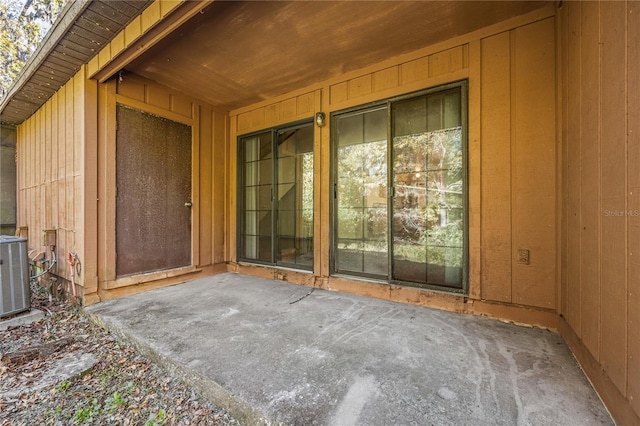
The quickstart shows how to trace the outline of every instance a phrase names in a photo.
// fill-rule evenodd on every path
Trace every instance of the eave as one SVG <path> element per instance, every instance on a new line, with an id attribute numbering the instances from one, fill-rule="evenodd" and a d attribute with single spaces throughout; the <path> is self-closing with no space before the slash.
<path id="1" fill-rule="evenodd" d="M 152 1 L 148 0 L 135 1 L 73 0 L 67 3 L 57 20 L 31 57 L 0 103 L 0 122 L 4 124 L 17 125 L 29 117 L 72 77 L 94 56 L 134 18 L 142 12 Z"/>

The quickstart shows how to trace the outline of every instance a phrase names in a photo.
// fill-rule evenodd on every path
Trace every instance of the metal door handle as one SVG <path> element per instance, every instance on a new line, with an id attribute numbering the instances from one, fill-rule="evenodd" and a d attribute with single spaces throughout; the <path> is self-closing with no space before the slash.
<path id="1" fill-rule="evenodd" d="M 183 205 L 185 205 L 185 207 L 190 208 L 192 207 L 192 202 L 187 202 Z"/>

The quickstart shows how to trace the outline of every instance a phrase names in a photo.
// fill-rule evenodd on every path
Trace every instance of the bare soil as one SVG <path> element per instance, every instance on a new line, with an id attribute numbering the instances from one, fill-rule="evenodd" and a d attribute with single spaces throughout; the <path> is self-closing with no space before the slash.
<path id="1" fill-rule="evenodd" d="M 227 412 L 201 397 L 194 391 L 139 354 L 131 345 L 93 323 L 78 306 L 66 302 L 52 301 L 45 294 L 36 294 L 32 306 L 47 312 L 45 318 L 37 322 L 0 331 L 0 357 L 19 351 L 29 352 L 34 348 L 50 347 L 54 341 L 65 345 L 50 354 L 43 350 L 33 359 L 22 363 L 0 362 L 0 425 L 142 425 L 239 425 Z M 66 379 L 58 379 L 50 373 L 68 359 L 90 359 L 93 366 Z M 61 339 L 69 339 L 69 344 Z"/>

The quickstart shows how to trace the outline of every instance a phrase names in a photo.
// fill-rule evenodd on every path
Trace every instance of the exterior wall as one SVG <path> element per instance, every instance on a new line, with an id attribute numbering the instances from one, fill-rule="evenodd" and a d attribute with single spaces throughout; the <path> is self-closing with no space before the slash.
<path id="1" fill-rule="evenodd" d="M 86 185 L 86 180 L 91 178 L 92 172 L 85 169 L 87 157 L 91 151 L 87 146 L 95 145 L 95 137 L 88 129 L 92 123 L 90 103 L 86 101 L 91 97 L 92 83 L 85 79 L 84 68 L 28 119 L 18 126 L 17 149 L 18 175 L 18 205 L 17 220 L 18 226 L 28 226 L 28 247 L 37 253 L 45 252 L 45 257 L 50 258 L 50 254 L 42 242 L 42 231 L 47 228 L 56 230 L 56 254 L 58 261 L 52 273 L 67 280 L 71 279 L 67 258 L 70 253 L 76 253 L 81 266 L 74 282 L 84 287 L 85 293 L 95 286 L 95 254 L 86 243 L 85 238 L 91 230 L 95 215 L 87 217 L 91 212 L 85 208 L 85 200 L 92 195 L 91 185 Z"/>
<path id="2" fill-rule="evenodd" d="M 562 252 L 562 302 L 560 312 L 563 318 L 563 333 L 616 420 L 620 424 L 640 424 L 640 136 L 640 56 L 638 50 L 640 43 L 640 4 L 630 2 L 565 2 L 560 11 L 559 38 L 561 42 L 562 61 L 559 68 L 561 79 L 563 181 Z"/>
<path id="3" fill-rule="evenodd" d="M 4 125 L 0 127 L 0 234 L 11 235 L 15 234 L 16 215 L 16 128 Z"/>
<path id="4" fill-rule="evenodd" d="M 322 129 L 316 126 L 315 253 L 314 276 L 279 269 L 233 264 L 234 270 L 389 299 L 468 312 L 487 313 L 512 319 L 554 326 L 558 301 L 557 180 L 555 10 L 548 8 L 400 57 L 391 59 L 379 65 L 347 74 L 337 79 L 314 85 L 276 99 L 231 112 L 230 171 L 229 194 L 235 194 L 236 140 L 238 135 L 313 116 L 316 111 L 324 111 L 328 116 L 335 111 L 463 79 L 469 80 L 468 173 L 469 207 L 469 298 L 404 287 L 329 277 L 330 239 L 329 187 L 330 153 L 330 119 Z M 235 200 L 231 195 L 228 232 L 230 238 L 228 257 L 235 263 Z M 517 264 L 517 249 L 530 249 L 531 263 L 527 265 Z M 533 309 L 509 309 L 513 305 L 525 306 Z"/>
<path id="5" fill-rule="evenodd" d="M 196 274 L 226 270 L 224 225 L 226 218 L 225 208 L 227 172 L 226 167 L 226 142 L 228 135 L 228 117 L 226 113 L 200 103 L 159 84 L 132 74 L 123 73 L 98 87 L 98 114 L 99 118 L 97 167 L 98 173 L 98 204 L 99 218 L 97 239 L 99 284 L 95 301 L 116 297 L 193 278 Z M 189 125 L 192 129 L 192 265 L 186 268 L 141 274 L 122 278 L 116 277 L 116 231 L 116 169 L 116 107 L 118 103 Z"/>

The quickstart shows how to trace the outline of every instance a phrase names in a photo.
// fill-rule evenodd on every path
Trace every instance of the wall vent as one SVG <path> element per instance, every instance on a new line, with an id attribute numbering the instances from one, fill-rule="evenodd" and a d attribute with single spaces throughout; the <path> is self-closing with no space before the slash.
<path id="1" fill-rule="evenodd" d="M 27 240 L 19 237 L 6 236 L 0 235 L 0 318 L 25 311 L 30 309 L 30 292 L 27 247 Z"/>

